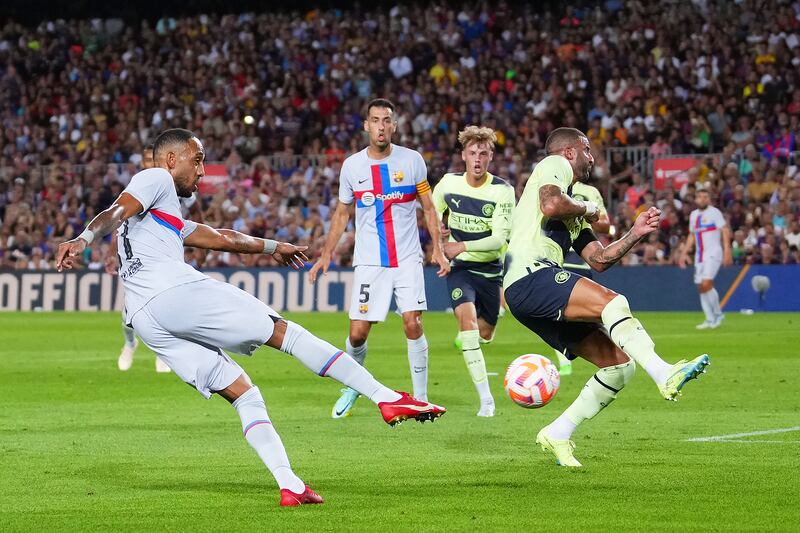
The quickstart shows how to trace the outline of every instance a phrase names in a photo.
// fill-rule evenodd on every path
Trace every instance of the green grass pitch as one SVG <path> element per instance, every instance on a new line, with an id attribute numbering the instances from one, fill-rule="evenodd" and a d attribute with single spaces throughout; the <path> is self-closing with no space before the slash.
<path id="1" fill-rule="evenodd" d="M 713 360 L 708 374 L 687 386 L 678 404 L 665 402 L 642 368 L 613 405 L 576 432 L 577 456 L 586 467 L 578 471 L 561 469 L 533 443 L 538 429 L 559 414 L 574 398 L 593 371 L 588 363 L 577 361 L 575 374 L 564 378 L 556 400 L 541 410 L 525 410 L 512 404 L 502 390 L 502 372 L 515 356 L 534 351 L 553 357 L 544 344 L 509 317 L 502 319 L 495 342 L 484 349 L 498 407 L 495 419 L 477 419 L 477 399 L 460 354 L 452 345 L 455 323 L 451 315 L 428 313 L 424 319 L 430 346 L 430 399 L 450 409 L 436 424 L 407 423 L 389 429 L 369 400 L 359 399 L 352 417 L 332 421 L 330 411 L 340 384 L 313 375 L 292 358 L 263 347 L 251 358 L 238 359 L 264 393 L 270 415 L 286 446 L 295 470 L 327 500 L 324 505 L 280 510 L 275 483 L 243 438 L 236 412 L 220 397 L 207 402 L 173 375 L 155 374 L 153 355 L 142 346 L 129 373 L 116 370 L 116 358 L 122 343 L 118 314 L 0 314 L 0 531 L 224 531 L 560 531 L 797 530 L 800 431 L 737 437 L 717 442 L 688 442 L 690 438 L 729 435 L 800 426 L 800 314 L 729 314 L 723 327 L 715 331 L 695 332 L 700 313 L 640 313 L 640 318 L 656 341 L 658 352 L 671 361 L 708 351 Z M 373 329 L 367 363 L 378 379 L 395 388 L 410 389 L 405 344 L 397 315 Z M 292 315 L 293 319 L 341 347 L 348 323 L 344 314 Z"/>

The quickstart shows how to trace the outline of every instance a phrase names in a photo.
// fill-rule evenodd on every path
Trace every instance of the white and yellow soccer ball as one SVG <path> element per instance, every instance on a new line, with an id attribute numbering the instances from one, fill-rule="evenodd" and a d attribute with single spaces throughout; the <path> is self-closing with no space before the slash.
<path id="1" fill-rule="evenodd" d="M 525 408 L 540 408 L 550 402 L 557 393 L 560 386 L 560 375 L 557 368 L 544 356 L 536 354 L 528 354 L 517 357 L 509 366 L 504 377 L 504 387 L 512 401 Z"/>

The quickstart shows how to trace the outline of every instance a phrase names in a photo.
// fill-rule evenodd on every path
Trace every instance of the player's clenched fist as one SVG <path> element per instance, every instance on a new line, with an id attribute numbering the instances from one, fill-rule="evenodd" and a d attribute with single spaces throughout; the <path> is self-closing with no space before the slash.
<path id="1" fill-rule="evenodd" d="M 638 237 L 641 238 L 650 234 L 659 229 L 661 210 L 655 207 L 650 207 L 649 209 L 638 216 L 633 226 L 633 230 Z"/>
<path id="2" fill-rule="evenodd" d="M 86 241 L 80 237 L 72 240 L 59 244 L 57 251 L 55 264 L 58 271 L 60 272 L 64 269 L 72 269 L 75 262 L 74 258 L 80 256 L 85 249 L 87 245 Z"/>

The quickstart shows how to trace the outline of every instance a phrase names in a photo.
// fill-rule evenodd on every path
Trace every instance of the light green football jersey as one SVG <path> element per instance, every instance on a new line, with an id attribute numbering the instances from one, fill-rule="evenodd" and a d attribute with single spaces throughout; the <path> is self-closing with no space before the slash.
<path id="1" fill-rule="evenodd" d="M 572 186 L 572 198 L 576 200 L 595 202 L 598 206 L 598 213 L 601 215 L 607 215 L 607 211 L 604 204 L 604 200 L 599 190 L 596 187 L 577 181 Z"/>
<path id="2" fill-rule="evenodd" d="M 607 216 L 607 211 L 604 204 L 604 200 L 601 194 L 597 188 L 591 185 L 586 184 L 582 182 L 575 181 L 572 186 L 571 197 L 576 200 L 595 202 L 598 206 L 598 214 Z M 578 255 L 573 251 L 566 260 L 565 266 L 578 269 L 586 270 L 590 270 L 589 265 Z"/>
<path id="3" fill-rule="evenodd" d="M 508 249 L 509 263 L 504 280 L 504 288 L 509 286 L 529 273 L 552 264 L 563 265 L 564 257 L 581 230 L 592 226 L 581 217 L 565 220 L 552 219 L 545 217 L 540 208 L 539 189 L 546 185 L 557 185 L 565 194 L 569 194 L 573 179 L 573 171 L 567 159 L 560 155 L 552 155 L 543 159 L 535 168 L 527 182 L 519 202 L 514 212 L 510 241 Z"/>
<path id="4" fill-rule="evenodd" d="M 467 183 L 466 173 L 449 173 L 444 175 L 434 189 L 432 197 L 435 208 L 441 218 L 447 212 L 447 224 L 451 232 L 449 239 L 452 242 L 464 242 L 467 250 L 456 257 L 453 262 L 453 266 L 462 266 L 475 273 L 490 277 L 502 276 L 502 260 L 511 228 L 511 219 L 515 201 L 514 189 L 504 180 L 489 173 L 483 185 L 479 187 L 473 187 Z"/>

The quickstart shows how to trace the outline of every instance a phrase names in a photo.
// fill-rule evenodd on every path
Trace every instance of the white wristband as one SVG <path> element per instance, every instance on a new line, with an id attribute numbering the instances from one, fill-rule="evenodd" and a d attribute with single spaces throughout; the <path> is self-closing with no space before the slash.
<path id="1" fill-rule="evenodd" d="M 584 206 L 586 210 L 584 214 L 584 216 L 592 216 L 597 213 L 598 209 L 598 205 L 594 202 L 588 201 L 584 201 Z"/>
<path id="2" fill-rule="evenodd" d="M 76 238 L 80 238 L 83 239 L 87 242 L 87 246 L 93 242 L 94 238 L 94 232 L 93 232 L 87 228 Z"/>
<path id="3" fill-rule="evenodd" d="M 265 254 L 272 255 L 276 250 L 278 245 L 278 241 L 268 239 L 264 239 L 264 244 L 263 253 Z"/>

